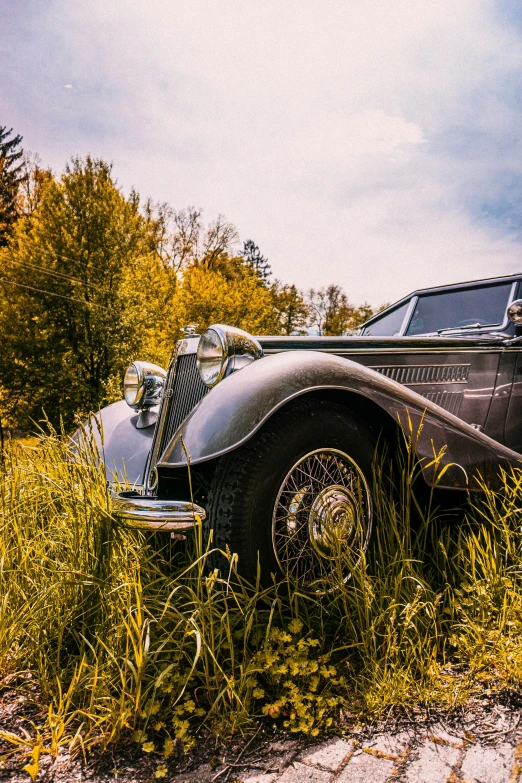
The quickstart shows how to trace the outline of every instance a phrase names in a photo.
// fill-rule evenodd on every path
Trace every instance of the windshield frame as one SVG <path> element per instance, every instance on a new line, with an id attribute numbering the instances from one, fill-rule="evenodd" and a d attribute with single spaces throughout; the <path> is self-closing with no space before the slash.
<path id="1" fill-rule="evenodd" d="M 397 337 L 407 337 L 412 338 L 416 337 L 435 336 L 471 335 L 488 333 L 492 331 L 499 332 L 506 330 L 511 324 L 507 315 L 507 310 L 515 298 L 518 286 L 522 284 L 522 279 L 515 279 L 512 283 L 507 302 L 503 321 L 498 324 L 491 324 L 469 329 L 454 327 L 440 327 L 448 330 L 441 333 L 439 331 L 422 333 L 415 335 L 406 335 L 417 304 L 422 295 L 429 296 L 428 292 L 420 294 L 414 294 L 409 298 L 410 302 L 400 329 L 397 333 Z M 406 297 L 391 305 L 361 327 L 359 335 L 371 337 L 373 335 L 365 333 L 366 328 L 370 328 L 372 324 L 378 321 L 380 317 L 384 316 L 403 304 L 409 299 Z M 501 284 L 503 280 L 497 280 L 487 285 L 476 281 L 440 290 L 440 294 L 472 288 L 486 288 Z"/>

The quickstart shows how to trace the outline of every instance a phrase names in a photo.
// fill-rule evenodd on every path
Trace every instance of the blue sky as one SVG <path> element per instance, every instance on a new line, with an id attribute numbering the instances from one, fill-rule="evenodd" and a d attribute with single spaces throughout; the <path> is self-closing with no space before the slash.
<path id="1" fill-rule="evenodd" d="M 276 276 L 305 287 L 342 283 L 354 302 L 394 300 L 416 287 L 522 270 L 522 24 L 519 3 L 512 0 L 360 0 L 355 4 L 340 0 L 262 0 L 193 0 L 183 3 L 172 0 L 87 0 L 83 4 L 58 0 L 3 0 L 0 9 L 0 124 L 12 126 L 24 136 L 24 143 L 58 174 L 72 155 L 89 153 L 113 161 L 116 178 L 126 192 L 133 186 L 145 197 L 169 201 L 174 207 L 201 206 L 208 221 L 221 212 L 236 225 L 242 238 L 253 238 L 269 258 Z"/>

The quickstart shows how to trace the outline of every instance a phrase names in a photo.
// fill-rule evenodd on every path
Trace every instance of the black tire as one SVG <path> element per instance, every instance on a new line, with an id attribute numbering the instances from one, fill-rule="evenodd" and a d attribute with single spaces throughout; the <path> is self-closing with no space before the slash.
<path id="1" fill-rule="evenodd" d="M 259 557 L 262 583 L 269 584 L 272 572 L 279 576 L 291 567 L 303 588 L 317 582 L 317 574 L 310 572 L 307 577 L 301 572 L 306 566 L 289 554 L 291 545 L 295 548 L 295 529 L 299 528 L 299 543 L 308 535 L 308 545 L 314 548 L 313 558 L 306 548 L 306 556 L 316 560 L 318 550 L 323 560 L 323 551 L 330 541 L 324 534 L 325 526 L 318 532 L 310 510 L 317 502 L 324 518 L 325 507 L 329 526 L 335 512 L 339 518 L 339 507 L 344 515 L 341 524 L 347 529 L 346 517 L 362 514 L 361 509 L 352 512 L 357 494 L 357 501 L 368 517 L 369 528 L 361 545 L 366 548 L 371 530 L 371 500 L 368 492 L 371 481 L 371 468 L 377 437 L 362 420 L 342 405 L 323 400 L 307 398 L 293 402 L 278 412 L 246 445 L 222 457 L 214 475 L 208 501 L 209 514 L 205 524 L 207 534 L 213 529 L 213 547 L 238 554 L 238 572 L 251 582 L 255 582 Z M 297 477 L 316 472 L 309 465 L 319 465 L 318 475 L 323 462 L 326 466 L 326 481 L 333 482 L 332 487 L 321 489 L 324 483 L 318 484 L 315 476 L 302 480 L 310 485 L 286 498 L 291 493 Z M 344 479 L 350 469 L 363 489 L 349 497 L 348 481 Z M 224 569 L 226 564 L 223 556 L 216 553 L 211 557 L 211 566 Z M 283 505 L 283 522 L 279 522 L 277 514 Z"/>

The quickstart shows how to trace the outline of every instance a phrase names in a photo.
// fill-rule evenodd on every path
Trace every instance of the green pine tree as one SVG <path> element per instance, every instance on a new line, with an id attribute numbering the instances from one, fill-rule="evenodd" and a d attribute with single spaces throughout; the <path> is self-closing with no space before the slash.
<path id="1" fill-rule="evenodd" d="M 23 180 L 23 164 L 21 160 L 23 152 L 20 146 L 23 137 L 19 135 L 11 136 L 13 130 L 0 125 L 0 247 L 5 246 L 13 226 L 18 216 L 17 202 L 20 186 Z"/>
<path id="2" fill-rule="evenodd" d="M 266 257 L 262 254 L 258 245 L 252 239 L 246 239 L 243 244 L 243 248 L 240 253 L 240 255 L 244 260 L 244 262 L 252 268 L 263 283 L 266 283 L 272 274 L 271 267 Z"/>

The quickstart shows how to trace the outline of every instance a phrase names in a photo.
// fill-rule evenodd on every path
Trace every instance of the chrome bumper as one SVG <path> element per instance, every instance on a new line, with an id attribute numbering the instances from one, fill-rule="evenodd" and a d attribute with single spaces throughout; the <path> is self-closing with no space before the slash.
<path id="1" fill-rule="evenodd" d="M 203 521 L 207 515 L 204 509 L 196 504 L 186 501 L 164 500 L 151 497 L 121 493 L 112 496 L 112 513 L 116 517 L 132 527 L 163 531 L 183 531 L 195 527 L 197 523 L 196 515 Z"/>

